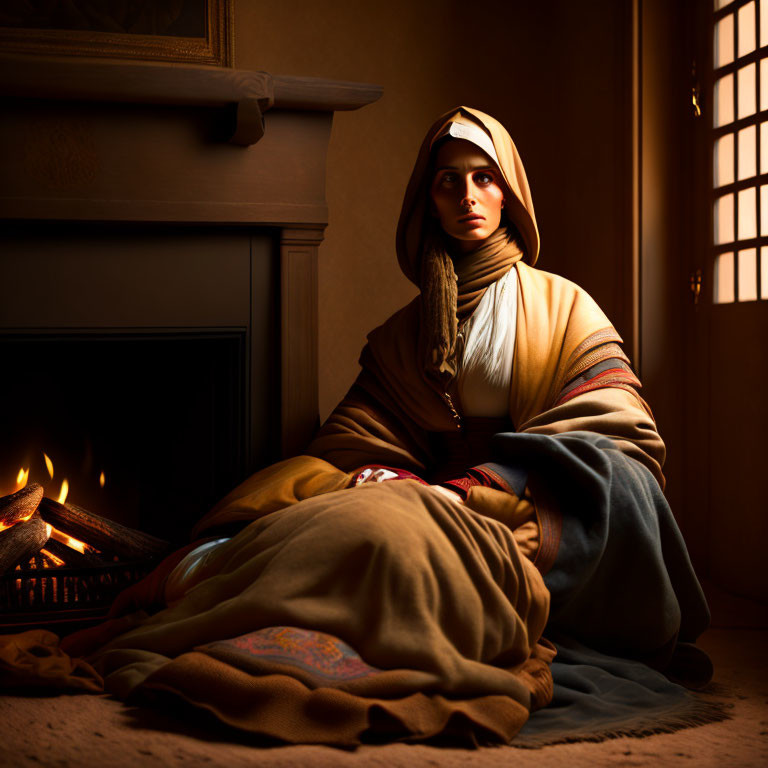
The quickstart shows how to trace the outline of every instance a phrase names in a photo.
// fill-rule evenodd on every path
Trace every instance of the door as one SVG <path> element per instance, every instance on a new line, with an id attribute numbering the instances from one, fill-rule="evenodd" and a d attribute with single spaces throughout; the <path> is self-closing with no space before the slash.
<path id="1" fill-rule="evenodd" d="M 701 521 L 693 535 L 694 551 L 707 562 L 710 579 L 732 593 L 768 600 L 768 570 L 765 566 L 768 525 L 768 0 L 708 0 L 690 5 L 692 49 L 696 70 L 691 72 L 691 90 L 698 87 L 701 115 L 691 120 L 691 147 L 689 223 L 691 244 L 685 322 L 686 345 L 684 387 L 687 396 L 685 406 L 687 519 Z"/>

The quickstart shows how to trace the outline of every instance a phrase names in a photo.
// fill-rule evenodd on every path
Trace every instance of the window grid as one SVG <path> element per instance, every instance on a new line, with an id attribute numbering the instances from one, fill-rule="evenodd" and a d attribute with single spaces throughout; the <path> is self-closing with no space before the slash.
<path id="1" fill-rule="evenodd" d="M 761 160 L 762 131 L 768 129 L 768 8 L 764 9 L 766 30 L 761 30 L 761 4 L 768 4 L 768 0 L 714 0 L 714 36 L 712 42 L 714 52 L 713 137 L 712 149 L 715 195 L 714 234 L 714 304 L 768 299 L 768 287 L 765 283 L 768 270 L 768 163 Z M 733 155 L 725 168 L 721 161 L 727 157 L 722 149 Z M 761 99 L 761 80 L 766 80 L 766 96 Z M 754 73 L 753 94 L 743 89 L 745 81 L 752 91 L 751 77 Z M 733 103 L 719 103 L 719 95 L 727 96 Z M 724 107 L 726 120 L 718 126 Z M 728 38 L 717 39 L 723 28 Z M 750 158 L 748 139 L 755 152 Z M 727 62 L 718 67 L 719 58 Z"/>

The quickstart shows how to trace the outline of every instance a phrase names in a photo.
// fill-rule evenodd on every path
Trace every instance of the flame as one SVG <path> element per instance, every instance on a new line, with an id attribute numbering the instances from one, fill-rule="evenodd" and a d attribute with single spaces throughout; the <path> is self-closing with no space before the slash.
<path id="1" fill-rule="evenodd" d="M 65 561 L 57 556 L 55 554 L 44 548 L 40 550 L 41 553 L 52 561 L 56 567 L 60 567 L 66 565 Z"/>
<path id="2" fill-rule="evenodd" d="M 50 538 L 51 538 L 83 554 L 87 551 L 95 551 L 85 543 L 74 538 L 54 528 L 51 529 Z"/>
<path id="3" fill-rule="evenodd" d="M 47 470 L 51 479 L 53 478 L 54 474 L 54 466 L 52 461 L 47 454 L 43 453 L 43 457 L 46 465 Z"/>
<path id="4" fill-rule="evenodd" d="M 0 523 L 0 532 L 5 530 L 18 523 L 22 523 L 28 521 L 33 516 L 35 511 L 33 511 L 9 524 L 4 523 Z"/>
<path id="5" fill-rule="evenodd" d="M 60 504 L 64 504 L 66 500 L 68 494 L 69 488 L 68 480 L 65 478 L 62 482 L 61 489 L 57 500 Z"/>
<path id="6" fill-rule="evenodd" d="M 99 479 L 99 483 L 101 488 L 104 488 L 106 480 L 105 477 L 105 473 L 102 471 L 100 474 Z"/>
<path id="7" fill-rule="evenodd" d="M 23 489 L 27 484 L 30 469 L 28 468 L 25 470 L 22 466 L 17 475 L 16 482 L 16 491 Z"/>

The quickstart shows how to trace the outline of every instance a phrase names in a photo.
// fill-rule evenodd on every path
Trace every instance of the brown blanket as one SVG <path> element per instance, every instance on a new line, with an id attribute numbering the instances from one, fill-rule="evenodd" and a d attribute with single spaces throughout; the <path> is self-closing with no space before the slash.
<path id="1" fill-rule="evenodd" d="M 208 519 L 217 521 L 242 514 L 252 489 L 272 486 L 271 496 L 287 502 L 302 490 L 321 493 L 263 515 L 215 550 L 172 605 L 150 616 L 142 610 L 67 639 L 64 647 L 73 655 L 82 653 L 104 679 L 106 691 L 137 702 L 168 694 L 213 712 L 220 720 L 244 730 L 287 741 L 353 745 L 370 738 L 424 739 L 441 734 L 508 743 L 534 710 L 550 701 L 552 647 L 540 638 L 548 616 L 549 594 L 538 571 L 521 551 L 511 528 L 412 480 L 405 480 L 332 491 L 335 469 L 317 459 L 303 457 L 264 471 L 269 476 L 236 492 Z M 157 599 L 158 574 L 134 591 L 130 606 Z M 302 483 L 310 467 L 329 481 L 308 489 Z M 488 511 L 495 508 L 487 493 L 477 499 Z"/>

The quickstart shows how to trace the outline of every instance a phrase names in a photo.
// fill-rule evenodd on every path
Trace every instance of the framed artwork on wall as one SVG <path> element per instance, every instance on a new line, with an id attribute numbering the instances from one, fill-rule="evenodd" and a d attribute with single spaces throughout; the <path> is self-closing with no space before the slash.
<path id="1" fill-rule="evenodd" d="M 66 55 L 180 62 L 227 67 L 232 65 L 233 0 L 25 0 L 0 0 L 0 49 L 8 53 L 25 53 L 41 55 Z"/>

